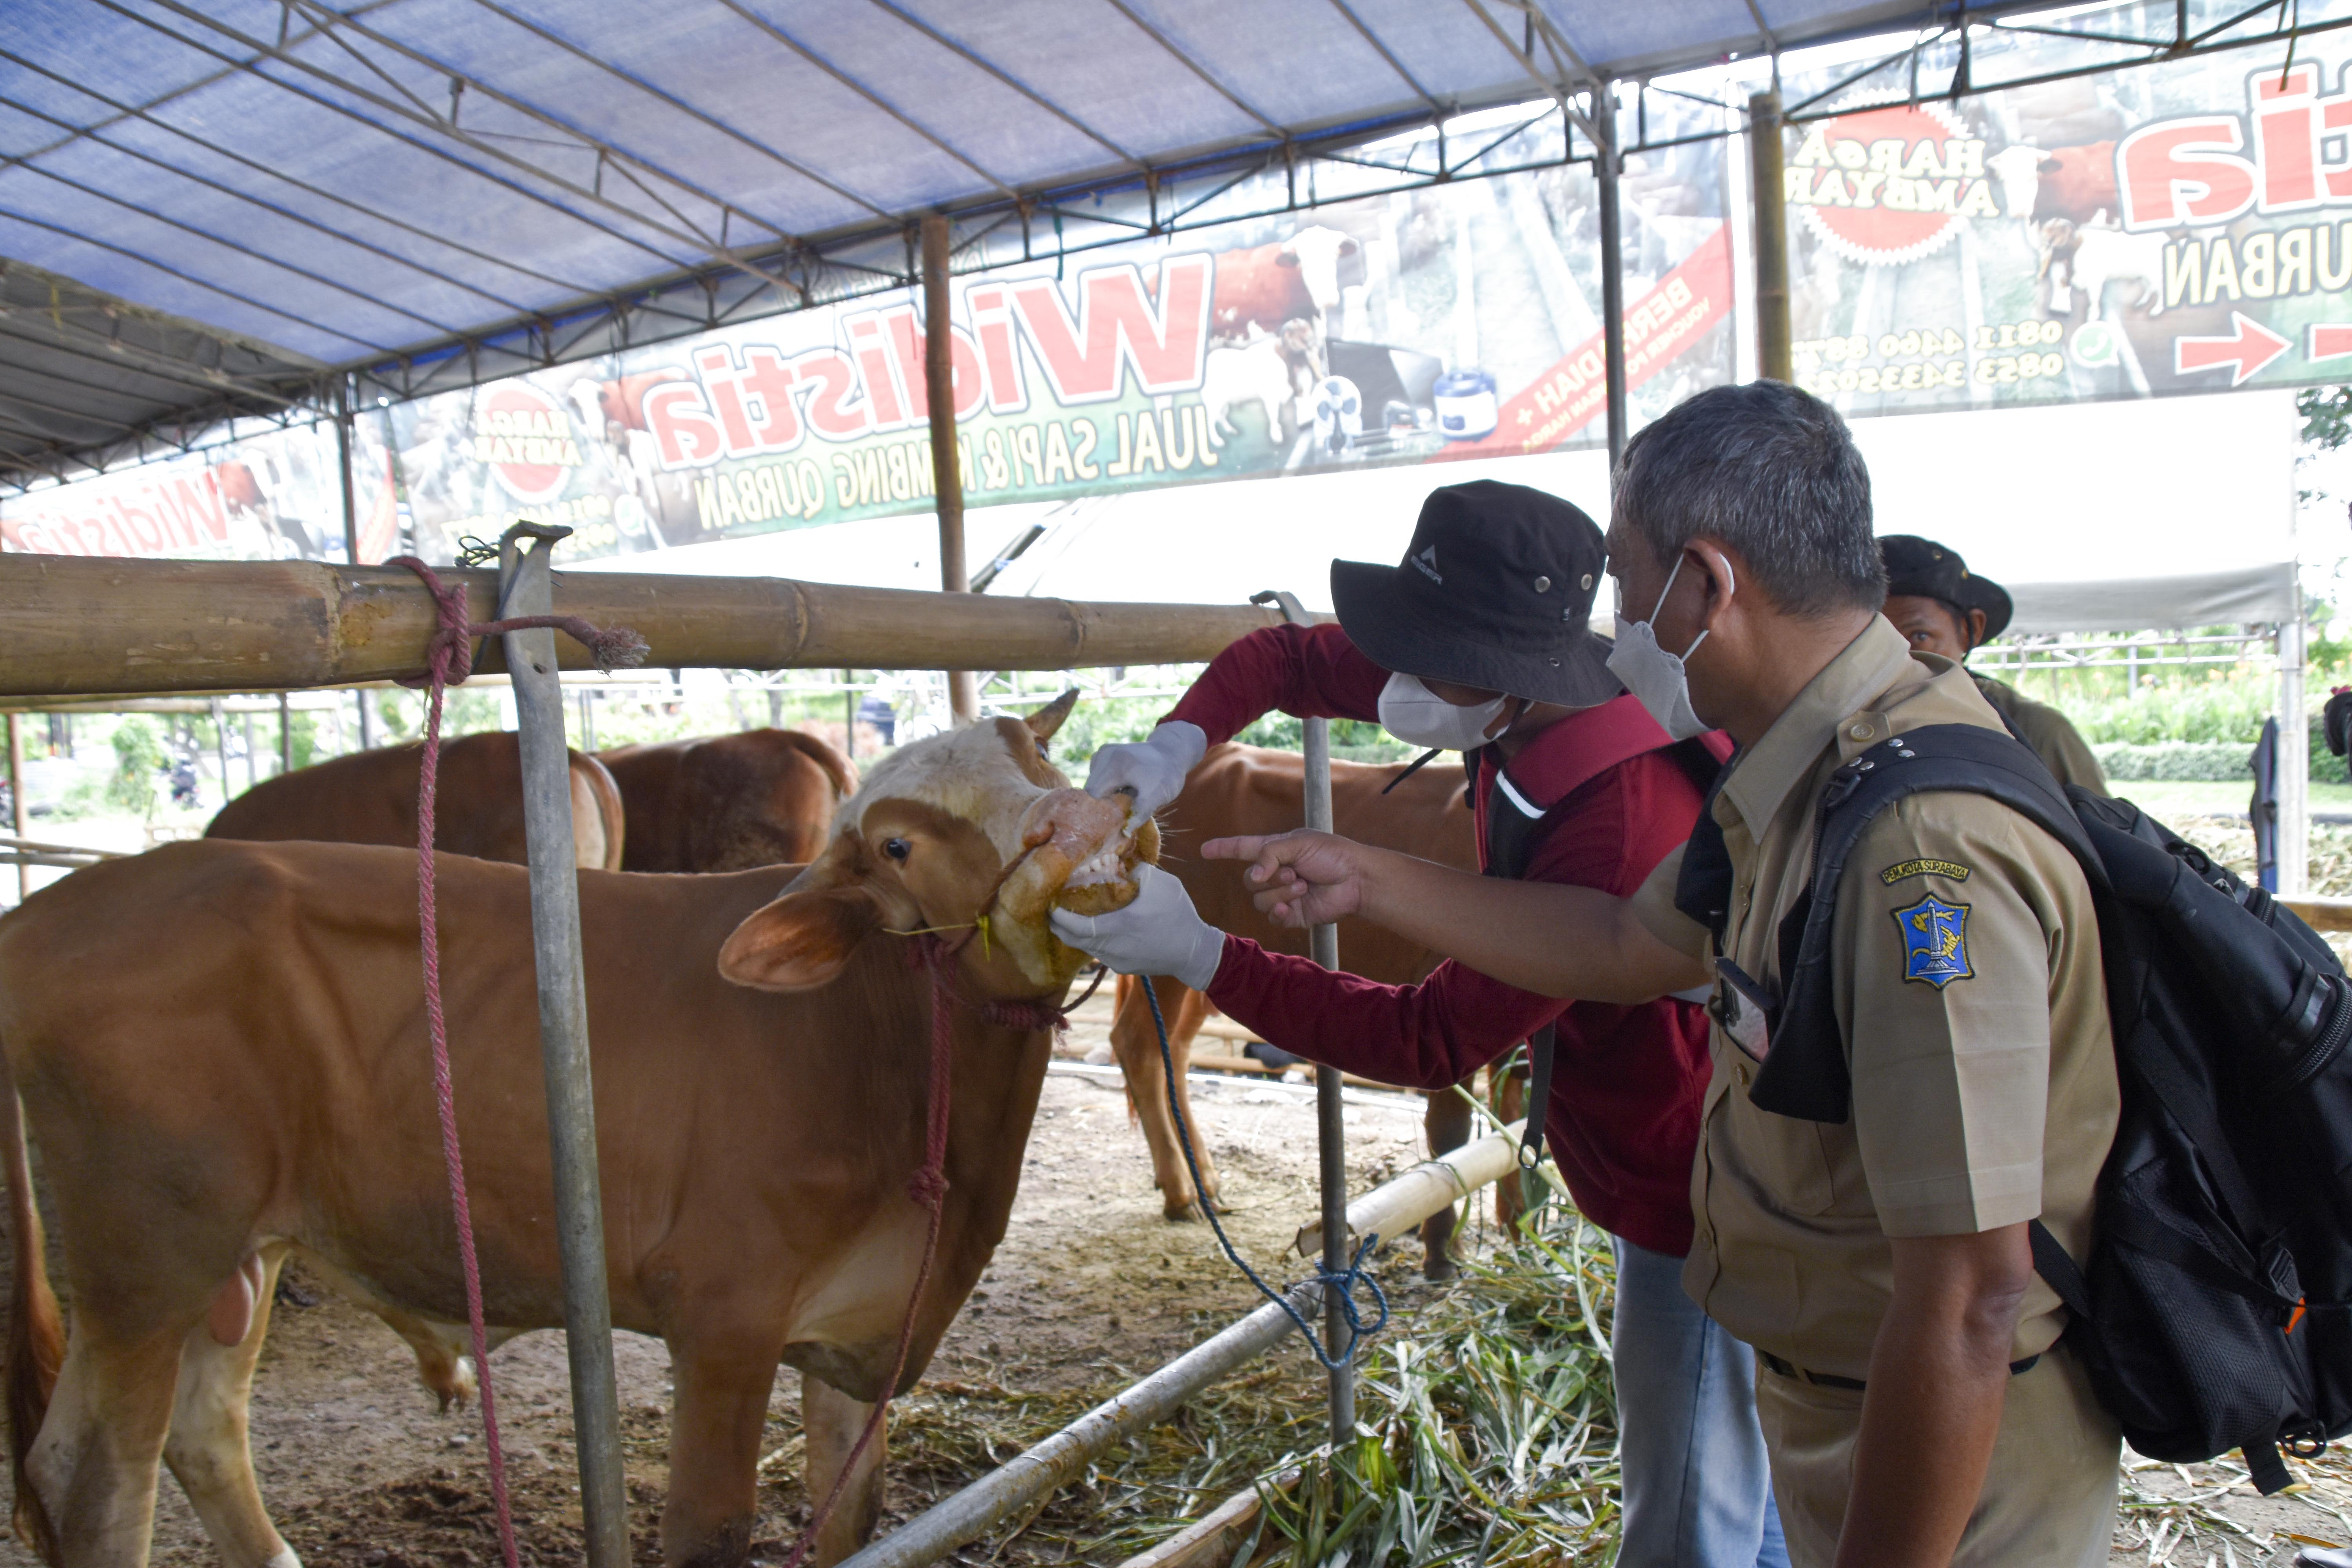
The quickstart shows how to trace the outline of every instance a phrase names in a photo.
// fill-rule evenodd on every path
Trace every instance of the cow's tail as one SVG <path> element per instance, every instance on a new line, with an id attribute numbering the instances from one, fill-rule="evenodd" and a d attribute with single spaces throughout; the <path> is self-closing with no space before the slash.
<path id="1" fill-rule="evenodd" d="M 585 782 L 593 797 L 603 831 L 604 852 L 603 869 L 616 871 L 623 868 L 625 831 L 625 819 L 623 799 L 615 780 L 602 762 L 589 753 L 574 752 L 571 760 L 576 777 Z"/>
<path id="2" fill-rule="evenodd" d="M 837 803 L 856 794 L 860 783 L 855 765 L 844 752 L 822 740 L 801 731 L 784 731 L 793 739 L 795 744 L 823 770 L 835 790 Z"/>
<path id="3" fill-rule="evenodd" d="M 44 1237 L 31 1178 L 22 1108 L 4 1056 L 0 1058 L 0 1159 L 5 1159 L 12 1243 L 11 1292 L 4 1370 L 11 1453 L 15 1528 L 18 1536 L 49 1563 L 58 1561 L 54 1528 L 26 1473 L 27 1459 L 45 1416 L 64 1356 L 65 1336 L 59 1308 L 46 1268 Z"/>

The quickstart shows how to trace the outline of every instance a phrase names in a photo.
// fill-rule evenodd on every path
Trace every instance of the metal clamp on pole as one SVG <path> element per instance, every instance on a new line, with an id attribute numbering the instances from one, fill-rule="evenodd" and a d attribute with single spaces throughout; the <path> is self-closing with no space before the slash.
<path id="1" fill-rule="evenodd" d="M 533 933 L 556 1215 L 582 1500 L 590 1568 L 627 1568 L 630 1560 L 591 1074 L 569 759 L 553 630 L 542 628 L 505 634 L 502 640 L 516 704 L 524 795 Z M 551 550 L 571 529 L 520 523 L 501 541 L 499 618 L 551 614 Z"/>
<path id="2" fill-rule="evenodd" d="M 1342 1072 L 1335 1068 L 1318 1065 L 1316 1073 L 1320 1189 L 1323 1241 L 1322 1268 L 1327 1275 L 1339 1275 L 1350 1268 Z M 1356 1425 L 1352 1358 L 1354 1332 L 1349 1320 L 1346 1291 L 1334 1289 L 1325 1292 L 1326 1342 L 1331 1352 L 1328 1402 L 1331 1436 L 1335 1445 L 1353 1440 Z M 1304 821 L 1310 831 L 1332 832 L 1333 824 L 1328 721 L 1318 717 L 1304 719 Z M 1309 928 L 1309 955 L 1318 965 L 1335 971 L 1339 965 L 1336 925 L 1327 923 Z M 1292 626 L 1310 626 L 1315 622 L 1292 594 L 1268 590 L 1252 596 L 1252 604 L 1275 604 Z"/>

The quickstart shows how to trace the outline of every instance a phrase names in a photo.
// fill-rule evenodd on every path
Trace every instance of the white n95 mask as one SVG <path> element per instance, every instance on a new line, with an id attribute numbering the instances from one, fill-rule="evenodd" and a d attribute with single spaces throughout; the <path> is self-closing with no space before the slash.
<path id="1" fill-rule="evenodd" d="M 1648 620 L 1620 622 L 1606 666 L 1674 740 L 1685 740 L 1706 733 L 1710 726 L 1697 717 L 1691 704 L 1685 663 L 1709 635 L 1705 627 L 1680 656 L 1665 652 L 1657 643 L 1654 623 L 1678 573 L 1683 557 L 1679 554 Z"/>
<path id="2" fill-rule="evenodd" d="M 1418 678 L 1400 672 L 1391 674 L 1378 700 L 1380 723 L 1395 738 L 1412 745 L 1443 750 L 1472 752 L 1488 743 L 1487 730 L 1504 711 L 1507 699 L 1499 696 L 1486 703 L 1467 707 L 1455 705 L 1432 692 Z"/>

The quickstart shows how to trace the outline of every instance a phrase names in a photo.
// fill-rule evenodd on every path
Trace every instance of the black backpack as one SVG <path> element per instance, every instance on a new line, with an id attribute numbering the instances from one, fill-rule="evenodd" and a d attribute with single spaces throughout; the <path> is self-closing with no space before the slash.
<path id="1" fill-rule="evenodd" d="M 1812 879 L 1778 931 L 1781 999 L 1765 1016 L 1769 1050 L 1749 1093 L 1759 1108 L 1800 1119 L 1843 1123 L 1850 1114 L 1848 1060 L 1832 1005 L 1830 926 L 1844 860 L 1872 817 L 1899 799 L 1926 791 L 1969 791 L 2000 800 L 2064 843 L 2082 865 L 2096 905 L 2122 1101 L 2116 1142 L 2099 1179 L 2092 1256 L 2072 1259 L 2037 1219 L 2031 1227 L 2035 1268 L 2071 1310 L 2064 1339 L 2135 1450 L 2158 1460 L 2189 1463 L 2239 1448 L 2265 1495 L 2289 1483 L 2278 1448 L 2308 1456 L 2352 1428 L 2352 984 L 2327 944 L 2300 920 L 2130 805 L 2058 785 L 2032 751 L 2007 732 L 1949 723 L 1909 731 L 1839 767 L 1820 803 Z M 1732 880 L 1718 824 L 1705 812 L 1687 850 L 1676 904 L 1721 936 Z"/>

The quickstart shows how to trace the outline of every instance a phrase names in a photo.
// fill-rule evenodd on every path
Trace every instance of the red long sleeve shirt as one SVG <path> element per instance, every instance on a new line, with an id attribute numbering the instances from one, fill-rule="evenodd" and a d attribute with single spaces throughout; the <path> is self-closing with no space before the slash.
<path id="1" fill-rule="evenodd" d="M 1229 936 L 1208 996 L 1223 1013 L 1286 1049 L 1378 1080 L 1437 1091 L 1462 1080 L 1556 1018 L 1558 1048 L 1545 1128 L 1575 1203 L 1594 1224 L 1653 1251 L 1682 1257 L 1691 1246 L 1690 1178 L 1709 1065 L 1706 1019 L 1702 1006 L 1668 998 L 1632 1006 L 1543 998 L 1448 961 L 1414 986 L 1381 985 Z M 1597 774 L 1566 797 L 1557 827 L 1537 847 L 1525 879 L 1585 886 L 1624 898 L 1688 835 L 1703 802 L 1703 790 L 1674 755 L 1654 750 Z M 1391 673 L 1363 656 L 1338 626 L 1269 627 L 1241 639 L 1219 656 L 1167 717 L 1196 723 L 1217 744 L 1266 711 L 1377 721 L 1377 700 Z M 1574 748 L 1587 710 L 1555 721 L 1525 748 Z M 1484 803 L 1493 778 L 1484 764 L 1475 798 Z"/>

